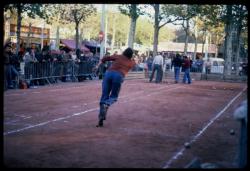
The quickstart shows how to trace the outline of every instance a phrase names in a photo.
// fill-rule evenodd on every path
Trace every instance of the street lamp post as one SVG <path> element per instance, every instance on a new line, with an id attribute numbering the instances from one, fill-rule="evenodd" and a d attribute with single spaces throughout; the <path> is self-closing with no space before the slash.
<path id="1" fill-rule="evenodd" d="M 45 24 L 43 20 L 42 30 L 41 37 L 41 51 L 43 49 L 43 45 L 44 35 L 44 30 Z"/>
<path id="2" fill-rule="evenodd" d="M 100 36 L 102 31 L 103 34 L 105 34 L 105 4 L 102 4 L 102 9 L 101 24 L 101 29 Z M 102 59 L 104 55 L 104 50 L 105 36 L 104 38 L 103 36 L 104 40 L 101 41 L 100 52 L 100 59 Z"/>

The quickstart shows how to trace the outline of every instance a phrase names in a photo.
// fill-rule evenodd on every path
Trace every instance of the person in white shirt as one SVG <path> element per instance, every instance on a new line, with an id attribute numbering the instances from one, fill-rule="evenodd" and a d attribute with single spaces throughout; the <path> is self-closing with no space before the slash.
<path id="1" fill-rule="evenodd" d="M 162 78 L 163 64 L 163 57 L 158 51 L 158 55 L 155 56 L 152 64 L 153 68 L 150 78 L 150 80 L 148 81 L 152 82 L 154 75 L 155 71 L 157 71 L 155 82 L 156 83 L 160 83 L 162 79 L 160 78 Z"/>

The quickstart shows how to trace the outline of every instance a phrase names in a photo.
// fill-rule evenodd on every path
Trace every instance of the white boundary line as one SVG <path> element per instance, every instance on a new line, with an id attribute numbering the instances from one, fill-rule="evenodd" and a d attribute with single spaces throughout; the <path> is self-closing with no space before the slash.
<path id="1" fill-rule="evenodd" d="M 27 90 L 26 92 L 9 92 L 5 94 L 6 97 L 11 96 L 18 96 L 23 95 L 36 94 L 43 93 L 40 91 L 45 89 L 41 89 L 37 88 L 39 89 L 32 89 L 31 91 Z M 52 89 L 48 89 L 47 91 L 49 92 L 53 92 L 64 91 L 68 89 L 85 88 L 83 87 L 89 86 L 85 84 L 83 85 L 79 85 L 66 87 L 60 86 L 55 87 Z M 139 84 L 133 83 L 127 83 L 127 80 L 124 84 L 126 83 L 128 84 L 125 86 L 137 85 Z M 99 83 L 92 84 L 95 85 L 102 86 L 102 82 L 97 82 Z M 44 88 L 43 86 L 42 88 Z"/>
<path id="2" fill-rule="evenodd" d="M 214 123 L 215 120 L 223 114 L 236 99 L 248 88 L 246 86 L 242 91 L 237 94 L 225 107 L 214 117 L 197 133 L 199 134 L 197 134 L 190 140 L 189 144 L 194 143 L 206 130 L 210 125 Z M 186 148 L 184 147 L 182 147 L 178 152 L 173 155 L 175 156 L 171 156 L 173 157 L 169 159 L 163 167 L 165 170 L 165 168 L 169 168 L 172 162 L 177 159 L 182 155 Z"/>
<path id="3" fill-rule="evenodd" d="M 94 108 L 87 110 L 86 110 L 82 112 L 76 113 L 63 117 L 55 119 L 48 121 L 33 125 L 30 125 L 30 126 L 15 130 L 4 132 L 4 136 L 15 133 L 23 131 L 29 129 L 40 126 L 46 125 L 52 122 L 54 122 L 67 119 L 70 118 L 74 116 L 82 115 L 83 114 L 97 110 L 99 110 L 99 107 L 95 108 Z M 135 99 L 142 98 L 142 96 L 137 96 L 137 98 L 134 98 L 130 100 L 126 100 L 122 102 L 119 103 L 124 103 L 135 100 Z M 167 89 L 166 90 L 176 89 L 182 87 L 180 86 L 176 87 L 175 87 Z M 160 90 L 169 86 L 163 86 L 165 87 L 161 87 L 156 90 Z M 157 94 L 162 92 L 153 92 L 150 94 Z M 149 93 L 148 96 L 150 95 Z M 144 96 L 143 98 L 145 98 Z"/>
<path id="4" fill-rule="evenodd" d="M 133 96 L 138 94 L 139 96 L 140 93 L 144 93 L 146 91 L 144 90 L 140 90 L 140 91 L 126 95 L 119 97 L 119 99 L 123 99 L 131 96 L 132 95 Z M 84 103 L 84 107 L 85 106 L 97 103 L 100 101 L 98 100 L 94 101 L 88 103 Z M 164 88 L 171 86 L 169 85 L 155 89 L 153 90 L 160 90 Z M 9 121 L 5 123 L 3 124 L 6 124 L 13 123 L 11 122 L 13 121 Z M 21 121 L 20 118 L 19 120 L 15 120 L 15 122 Z M 74 106 L 74 108 L 78 107 L 79 106 Z M 149 94 L 148 96 L 150 96 Z M 119 101 L 118 102 L 119 104 Z"/>
<path id="5" fill-rule="evenodd" d="M 82 112 L 76 113 L 73 114 L 68 116 L 59 118 L 44 122 L 34 125 L 30 125 L 30 126 L 19 129 L 6 132 L 4 132 L 4 136 L 7 135 L 23 131 L 29 129 L 36 127 L 45 125 L 49 123 L 58 121 L 70 118 L 74 116 L 76 116 L 84 114 L 89 112 L 94 111 L 99 109 L 99 107 L 97 108 L 93 108 Z"/>

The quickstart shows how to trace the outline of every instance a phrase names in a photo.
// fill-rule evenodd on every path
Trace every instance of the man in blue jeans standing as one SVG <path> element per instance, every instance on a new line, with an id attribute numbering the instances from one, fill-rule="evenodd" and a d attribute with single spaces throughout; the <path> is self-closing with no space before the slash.
<path id="1" fill-rule="evenodd" d="M 155 56 L 152 64 L 153 66 L 152 72 L 150 78 L 150 80 L 148 81 L 152 82 L 154 75 L 155 71 L 157 71 L 155 82 L 156 83 L 160 83 L 162 81 L 163 73 L 163 57 L 159 52 L 158 55 Z"/>
<path id="2" fill-rule="evenodd" d="M 122 84 L 124 80 L 125 75 L 129 72 L 128 71 L 134 67 L 136 63 L 135 63 L 134 59 L 132 59 L 133 55 L 133 51 L 131 48 L 127 48 L 122 54 L 123 55 L 117 55 L 115 54 L 111 56 L 104 56 L 101 60 L 97 66 L 97 69 L 101 63 L 103 63 L 107 61 L 113 61 L 112 64 L 105 73 L 102 84 L 102 94 L 100 100 L 100 106 L 99 117 L 98 115 L 99 121 L 97 127 L 102 127 L 103 125 L 103 121 L 107 119 L 106 118 L 107 111 L 109 107 L 110 106 L 117 101 L 121 87 Z"/>
<path id="3" fill-rule="evenodd" d="M 187 56 L 183 56 L 184 60 L 183 62 L 184 74 L 183 79 L 183 83 L 186 83 L 186 78 L 188 82 L 188 84 L 191 84 L 190 72 L 190 68 L 191 64 L 189 58 L 188 60 Z"/>
<path id="4" fill-rule="evenodd" d="M 180 54 L 177 53 L 175 58 L 174 58 L 172 62 L 171 68 L 171 70 L 174 65 L 174 71 L 175 79 L 175 83 L 178 83 L 179 81 L 180 69 L 182 65 L 182 60 Z"/>

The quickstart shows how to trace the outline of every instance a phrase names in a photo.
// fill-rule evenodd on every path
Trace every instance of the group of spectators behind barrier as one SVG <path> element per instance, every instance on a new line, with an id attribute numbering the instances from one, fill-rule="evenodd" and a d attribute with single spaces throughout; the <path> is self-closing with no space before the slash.
<path id="1" fill-rule="evenodd" d="M 64 50 L 59 53 L 51 53 L 51 51 L 43 51 L 41 52 L 37 51 L 33 56 L 31 60 L 25 60 L 25 54 L 19 54 L 17 55 L 13 54 L 9 56 L 8 63 L 5 59 L 5 66 L 10 66 L 11 64 L 12 68 L 8 67 L 5 72 L 9 72 L 11 73 L 6 75 L 12 75 L 12 74 L 17 75 L 13 70 L 15 67 L 15 71 L 19 71 L 20 74 L 17 80 L 12 76 L 12 80 L 16 82 L 16 89 L 19 85 L 19 79 L 26 81 L 28 85 L 43 85 L 47 83 L 56 83 L 59 78 L 62 82 L 69 81 L 75 82 L 76 81 L 81 81 L 87 78 L 91 79 L 99 74 L 99 79 L 101 78 L 108 66 L 107 65 L 105 70 L 105 65 L 99 69 L 99 73 L 96 73 L 93 69 L 99 61 L 99 56 L 85 56 L 82 54 L 77 54 L 76 52 L 76 57 L 74 59 L 72 53 L 66 53 Z M 148 57 L 143 60 L 138 62 L 136 66 L 131 71 L 144 71 L 146 66 L 147 71 L 151 72 L 153 59 L 152 57 Z M 202 73 L 204 62 L 205 61 L 199 60 L 192 61 L 191 72 L 198 72 Z M 165 58 L 164 63 L 164 72 L 171 71 L 171 66 L 172 58 Z M 9 78 L 8 76 L 4 79 Z M 29 51 L 27 49 L 26 53 Z"/>
<path id="2" fill-rule="evenodd" d="M 49 83 L 53 83 L 57 81 L 57 79 L 60 79 L 61 81 L 65 81 L 69 79 L 72 81 L 79 81 L 81 76 L 82 77 L 87 77 L 91 78 L 96 75 L 94 71 L 93 73 L 93 69 L 96 65 L 98 61 L 90 61 L 92 60 L 84 61 L 80 61 L 78 62 L 73 60 L 70 60 L 66 61 L 55 61 L 35 62 L 27 62 L 29 63 L 22 64 L 21 72 L 24 77 L 25 80 L 28 81 L 41 80 L 45 80 Z"/>
<path id="3" fill-rule="evenodd" d="M 13 53 L 9 46 L 5 46 L 4 55 L 5 73 L 4 82 L 4 86 L 5 90 L 8 88 L 16 88 L 20 87 L 20 81 L 26 82 L 28 86 L 39 85 L 43 85 L 47 83 L 55 83 L 59 79 L 62 81 L 72 80 L 70 81 L 82 81 L 88 77 L 91 79 L 95 76 L 96 72 L 92 71 L 99 61 L 99 57 L 92 55 L 88 56 L 81 53 L 74 55 L 74 52 L 68 52 L 62 51 L 52 52 L 48 50 L 38 51 L 31 49 L 27 49 L 24 54 L 18 53 L 17 55 Z"/>

